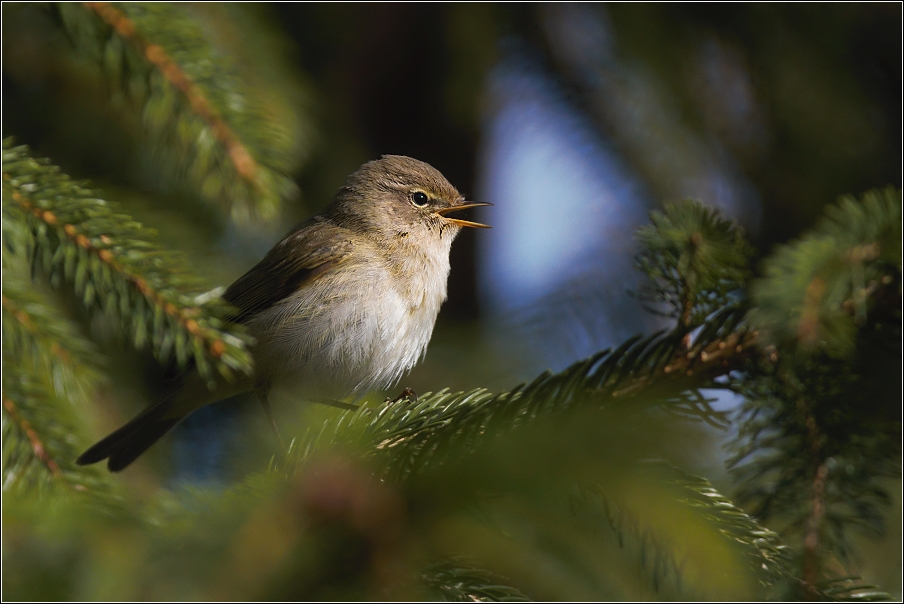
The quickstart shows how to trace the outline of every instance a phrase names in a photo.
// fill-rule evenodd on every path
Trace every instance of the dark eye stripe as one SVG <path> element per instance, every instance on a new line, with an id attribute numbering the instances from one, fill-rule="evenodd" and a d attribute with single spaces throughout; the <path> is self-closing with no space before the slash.
<path id="1" fill-rule="evenodd" d="M 429 197 L 424 193 L 419 191 L 418 192 L 414 192 L 411 196 L 412 203 L 420 207 L 426 206 L 429 201 Z"/>

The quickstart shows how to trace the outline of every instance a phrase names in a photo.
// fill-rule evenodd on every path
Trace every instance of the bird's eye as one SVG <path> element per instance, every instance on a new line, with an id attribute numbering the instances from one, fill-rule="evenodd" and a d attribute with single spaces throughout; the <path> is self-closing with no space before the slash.
<path id="1" fill-rule="evenodd" d="M 425 193 L 418 191 L 411 194 L 411 200 L 413 204 L 419 207 L 423 207 L 427 205 L 429 201 L 428 197 Z"/>

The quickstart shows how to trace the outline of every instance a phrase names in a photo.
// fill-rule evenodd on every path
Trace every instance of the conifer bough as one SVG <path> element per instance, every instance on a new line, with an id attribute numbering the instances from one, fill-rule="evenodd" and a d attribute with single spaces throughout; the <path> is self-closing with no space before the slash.
<path id="1" fill-rule="evenodd" d="M 47 161 L 31 158 L 25 147 L 14 147 L 6 140 L 3 153 L 3 185 L 5 218 L 25 227 L 28 249 L 14 250 L 17 255 L 29 254 L 34 267 L 41 267 L 55 285 L 67 282 L 88 308 L 118 318 L 138 349 L 149 343 L 158 359 L 166 360 L 172 353 L 183 368 L 193 362 L 202 376 L 211 381 L 215 372 L 230 380 L 235 372 L 249 372 L 252 360 L 246 349 L 247 336 L 229 332 L 221 318 L 230 307 L 219 299 L 202 304 L 195 303 L 195 296 L 200 293 L 199 281 L 186 270 L 180 258 L 157 247 L 153 241 L 154 233 L 129 217 L 113 212 L 111 204 L 76 183 Z"/>
<path id="2" fill-rule="evenodd" d="M 288 175 L 292 162 L 284 126 L 267 118 L 254 91 L 237 76 L 236 67 L 226 54 L 216 51 L 196 18 L 192 19 L 183 5 L 164 3 L 122 3 L 88 2 L 79 4 L 60 3 L 55 6 L 76 52 L 95 63 L 116 97 L 129 100 L 129 109 L 139 112 L 146 131 L 144 145 L 152 151 L 155 165 L 177 181 L 190 182 L 205 198 L 227 208 L 238 225 L 252 218 L 275 219 L 283 201 L 300 195 L 297 187 Z"/>

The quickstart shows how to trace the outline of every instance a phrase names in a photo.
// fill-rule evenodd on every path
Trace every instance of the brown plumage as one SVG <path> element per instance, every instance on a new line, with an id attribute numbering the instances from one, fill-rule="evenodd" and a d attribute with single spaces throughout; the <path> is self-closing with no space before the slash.
<path id="1" fill-rule="evenodd" d="M 424 353 L 446 291 L 451 243 L 462 226 L 481 227 L 486 225 L 445 216 L 452 211 L 482 204 L 465 203 L 462 196 L 437 170 L 420 161 L 400 156 L 388 156 L 365 164 L 352 175 L 323 213 L 305 222 L 281 241 L 257 264 L 228 288 L 223 297 L 237 309 L 228 319 L 245 325 L 257 341 L 251 350 L 255 365 L 255 375 L 210 391 L 195 372 L 187 372 L 168 395 L 86 451 L 76 462 L 89 465 L 107 458 L 110 471 L 122 470 L 186 416 L 202 406 L 253 389 L 265 404 L 271 387 L 290 391 L 293 397 L 311 400 L 333 399 L 393 385 Z"/>

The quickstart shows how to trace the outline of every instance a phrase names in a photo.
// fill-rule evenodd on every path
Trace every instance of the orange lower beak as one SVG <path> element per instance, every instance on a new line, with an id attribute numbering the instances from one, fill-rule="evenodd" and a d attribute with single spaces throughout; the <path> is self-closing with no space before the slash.
<path id="1" fill-rule="evenodd" d="M 472 202 L 440 209 L 435 212 L 437 214 L 444 217 L 446 221 L 462 227 L 481 228 L 491 228 L 489 225 L 456 218 L 451 218 L 445 217 L 445 214 L 480 206 L 491 206 L 494 204 L 483 202 Z"/>

